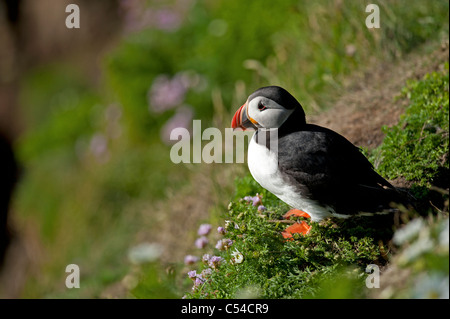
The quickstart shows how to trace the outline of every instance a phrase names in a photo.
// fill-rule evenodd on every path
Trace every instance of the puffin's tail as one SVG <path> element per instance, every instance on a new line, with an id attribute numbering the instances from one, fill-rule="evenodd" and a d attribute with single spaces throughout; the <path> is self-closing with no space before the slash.
<path id="1" fill-rule="evenodd" d="M 409 189 L 403 188 L 398 188 L 393 186 L 389 184 L 382 187 L 376 187 L 363 185 L 359 185 L 359 193 L 361 194 L 360 201 L 360 207 L 362 208 L 357 215 L 360 216 L 366 216 L 381 215 L 404 211 L 409 210 L 416 211 L 417 207 L 417 200 L 411 193 Z"/>

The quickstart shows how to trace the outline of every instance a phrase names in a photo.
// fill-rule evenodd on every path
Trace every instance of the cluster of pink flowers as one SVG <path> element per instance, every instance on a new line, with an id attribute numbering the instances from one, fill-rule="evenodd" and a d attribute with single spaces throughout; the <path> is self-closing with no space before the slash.
<path id="1" fill-rule="evenodd" d="M 199 274 L 197 274 L 196 270 L 193 270 L 188 272 L 188 276 L 192 281 L 193 279 L 194 284 L 192 288 L 192 290 L 195 290 L 206 282 L 205 274 L 203 272 Z"/>
<path id="2" fill-rule="evenodd" d="M 204 254 L 202 258 L 202 262 L 208 267 L 200 271 L 202 272 L 198 274 L 196 270 L 192 270 L 187 273 L 188 277 L 194 282 L 192 289 L 194 291 L 204 284 L 212 273 L 213 269 L 217 270 L 222 262 L 223 262 L 223 258 L 218 256 L 212 256 L 209 254 Z"/>
<path id="3" fill-rule="evenodd" d="M 153 82 L 151 87 L 148 92 L 148 100 L 150 111 L 154 112 L 159 113 L 169 110 L 181 104 L 184 100 L 185 95 L 188 89 L 188 85 L 180 73 L 171 78 L 167 74 L 163 74 L 156 77 Z"/>
<path id="4" fill-rule="evenodd" d="M 228 249 L 233 243 L 233 241 L 229 239 L 222 239 L 218 241 L 215 247 L 217 249 L 222 251 L 223 250 L 228 250 Z"/>
<path id="5" fill-rule="evenodd" d="M 194 264 L 199 261 L 199 257 L 191 255 L 187 255 L 186 257 L 185 255 L 184 262 L 186 265 L 190 265 Z"/>
<path id="6" fill-rule="evenodd" d="M 195 240 L 195 245 L 198 249 L 202 249 L 206 247 L 209 243 L 209 239 L 207 237 L 210 233 L 213 227 L 209 224 L 203 224 L 199 226 L 197 233 L 200 237 Z M 220 239 L 216 244 L 215 248 L 219 250 L 227 250 L 233 243 L 233 241 L 229 239 Z M 191 255 L 187 255 L 185 258 L 185 264 L 192 264 L 198 261 L 198 257 Z M 226 234 L 226 231 L 224 227 L 218 227 L 217 232 L 222 235 Z M 204 257 L 209 255 L 205 253 Z"/>
<path id="7" fill-rule="evenodd" d="M 206 246 L 209 242 L 208 238 L 206 236 L 202 236 L 197 239 L 196 238 L 195 245 L 197 248 L 202 249 L 206 247 Z"/>
<path id="8" fill-rule="evenodd" d="M 223 257 L 212 255 L 206 253 L 200 258 L 188 254 L 185 258 L 185 264 L 190 265 L 194 264 L 201 260 L 202 263 L 207 267 L 199 275 L 196 270 L 192 270 L 187 273 L 188 277 L 195 282 L 191 290 L 195 291 L 208 281 L 208 277 L 214 270 L 218 271 L 221 264 L 225 261 Z M 233 240 L 226 238 L 220 238 L 214 248 L 220 251 L 227 251 L 233 249 L 229 263 L 234 265 L 243 263 L 245 258 L 243 254 L 235 247 L 231 248 L 234 244 Z M 212 227 L 210 224 L 203 224 L 199 226 L 197 233 L 200 237 L 197 238 L 195 242 L 195 246 L 200 249 L 204 249 L 209 243 L 209 239 L 206 237 L 211 233 Z M 245 196 L 241 200 L 257 208 L 259 213 L 266 211 L 266 207 L 262 205 L 262 197 L 259 193 L 254 196 Z M 223 236 L 227 234 L 232 228 L 236 229 L 240 229 L 239 225 L 229 220 L 225 220 L 225 225 L 217 227 L 217 233 Z"/>
<path id="9" fill-rule="evenodd" d="M 151 6 L 147 5 L 145 1 L 139 0 L 121 0 L 119 3 L 119 9 L 124 18 L 125 25 L 125 29 L 132 32 L 150 28 L 153 28 L 168 32 L 174 32 L 180 28 L 187 14 L 191 1 L 189 0 L 178 0 L 170 5 L 162 3 L 157 5 L 154 1 Z"/>
<path id="10" fill-rule="evenodd" d="M 245 196 L 243 199 L 243 200 L 249 202 L 247 203 L 252 203 L 252 205 L 256 207 L 256 206 L 261 205 L 262 201 L 262 196 L 258 194 L 255 195 L 257 196 Z"/>
<path id="11" fill-rule="evenodd" d="M 210 232 L 212 228 L 213 227 L 209 224 L 201 224 L 197 232 L 200 237 L 195 241 L 195 246 L 200 249 L 202 249 L 206 247 L 206 246 L 209 242 L 208 238 L 206 237 Z"/>
<path id="12" fill-rule="evenodd" d="M 226 231 L 224 227 L 219 226 L 217 229 L 218 233 L 222 235 L 226 234 Z"/>
<path id="13" fill-rule="evenodd" d="M 259 213 L 260 212 L 264 212 L 266 209 L 266 207 L 262 205 L 262 196 L 258 194 L 255 195 L 257 196 L 246 196 L 242 199 L 245 201 L 249 203 L 253 203 L 251 204 L 256 207 L 257 205 Z"/>
<path id="14" fill-rule="evenodd" d="M 195 291 L 201 286 L 207 282 L 208 277 L 212 272 L 214 270 L 218 270 L 220 266 L 224 261 L 223 257 L 213 255 L 206 253 L 200 258 L 196 256 L 190 255 L 185 256 L 184 261 L 186 265 L 191 265 L 195 264 L 200 261 L 208 268 L 203 269 L 201 273 L 197 273 L 197 270 L 192 270 L 187 273 L 188 277 L 192 280 L 194 284 L 191 290 Z M 212 228 L 210 224 L 201 224 L 198 229 L 197 233 L 200 237 L 197 238 L 195 242 L 195 246 L 200 249 L 204 248 L 208 245 L 209 241 L 207 237 L 211 232 Z M 233 241 L 231 239 L 223 238 L 218 241 L 215 248 L 219 250 L 227 250 L 233 245 Z M 222 235 L 226 234 L 227 232 L 224 227 L 218 227 L 217 232 Z"/>
<path id="15" fill-rule="evenodd" d="M 148 106 L 150 114 L 159 114 L 175 109 L 175 113 L 165 124 L 161 130 L 161 137 L 162 141 L 169 145 L 173 143 L 170 139 L 170 134 L 172 130 L 179 127 L 191 130 L 191 125 L 194 114 L 194 109 L 185 103 L 185 97 L 189 90 L 200 91 L 206 87 L 206 81 L 204 77 L 193 71 L 182 71 L 177 73 L 172 77 L 166 74 L 162 74 L 156 77 L 149 89 L 147 95 Z"/>
<path id="16" fill-rule="evenodd" d="M 208 235 L 211 231 L 212 230 L 212 226 L 209 224 L 202 224 L 201 226 L 200 224 L 198 231 L 198 235 L 204 236 Z"/>
<path id="17" fill-rule="evenodd" d="M 198 237 L 195 241 L 195 245 L 198 249 L 202 249 L 206 247 L 209 243 L 209 239 L 207 237 L 210 233 L 213 227 L 209 224 L 201 224 L 198 229 L 197 234 L 201 237 Z M 194 264 L 199 261 L 199 257 L 198 257 L 191 255 L 186 255 L 184 261 L 185 265 L 190 265 Z"/>

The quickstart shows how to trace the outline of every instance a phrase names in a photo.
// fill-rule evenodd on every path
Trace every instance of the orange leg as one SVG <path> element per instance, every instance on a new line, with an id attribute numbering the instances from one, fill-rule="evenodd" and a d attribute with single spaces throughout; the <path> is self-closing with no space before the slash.
<path id="1" fill-rule="evenodd" d="M 307 235 L 310 231 L 312 227 L 312 226 L 308 225 L 305 221 L 301 221 L 301 222 L 296 223 L 286 228 L 282 233 L 283 237 L 286 239 L 292 239 L 294 233 L 298 233 L 303 235 Z M 294 216 L 295 217 L 299 217 L 310 218 L 309 214 L 300 210 L 296 209 L 291 209 L 282 217 L 285 219 L 289 219 Z"/>
<path id="2" fill-rule="evenodd" d="M 308 225 L 305 221 L 301 221 L 300 223 L 296 223 L 286 228 L 285 231 L 282 232 L 283 237 L 286 239 L 292 239 L 293 235 L 293 234 L 298 233 L 304 235 L 304 236 L 307 235 L 310 231 L 312 227 L 313 226 Z"/>
<path id="3" fill-rule="evenodd" d="M 307 214 L 307 213 L 297 209 L 291 209 L 282 217 L 285 219 L 290 219 L 290 217 L 294 216 L 301 217 L 310 218 L 309 214 Z"/>

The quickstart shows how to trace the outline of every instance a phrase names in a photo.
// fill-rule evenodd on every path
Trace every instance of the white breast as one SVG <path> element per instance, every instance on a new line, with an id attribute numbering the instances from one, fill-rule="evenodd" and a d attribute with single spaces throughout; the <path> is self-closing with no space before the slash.
<path id="1" fill-rule="evenodd" d="M 248 151 L 248 167 L 254 179 L 263 187 L 275 195 L 290 206 L 308 213 L 313 221 L 318 221 L 330 216 L 337 216 L 331 207 L 324 207 L 320 205 L 314 200 L 309 199 L 303 196 L 297 189 L 290 185 L 282 178 L 282 174 L 279 170 L 278 163 L 278 157 L 276 153 L 269 150 L 266 146 L 258 144 L 255 139 L 256 135 L 255 133 L 250 143 Z M 348 217 L 346 216 L 340 215 L 339 217 Z"/>

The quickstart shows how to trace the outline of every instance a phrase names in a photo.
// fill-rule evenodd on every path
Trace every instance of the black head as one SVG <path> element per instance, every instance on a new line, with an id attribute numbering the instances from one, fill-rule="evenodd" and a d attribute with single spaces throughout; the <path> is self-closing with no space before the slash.
<path id="1" fill-rule="evenodd" d="M 297 107 L 303 110 L 301 105 L 288 91 L 281 87 L 277 86 L 269 86 L 263 87 L 258 89 L 251 94 L 248 99 L 249 103 L 253 99 L 260 96 L 265 97 L 276 102 L 277 103 L 287 109 L 292 109 Z"/>
<path id="2" fill-rule="evenodd" d="M 249 96 L 246 102 L 236 113 L 232 121 L 232 127 L 235 128 L 239 127 L 244 129 L 249 128 L 262 128 L 271 129 L 273 128 L 300 127 L 306 124 L 304 110 L 298 101 L 286 90 L 277 86 L 269 86 L 258 89 Z"/>

